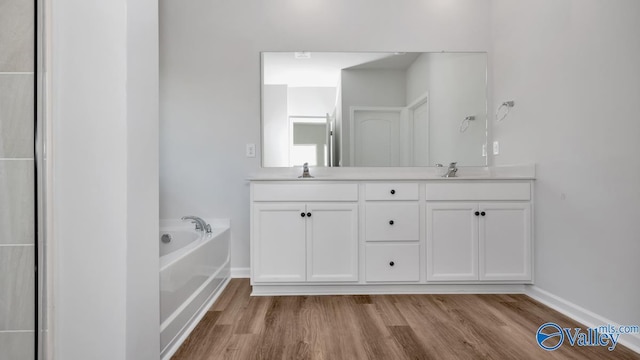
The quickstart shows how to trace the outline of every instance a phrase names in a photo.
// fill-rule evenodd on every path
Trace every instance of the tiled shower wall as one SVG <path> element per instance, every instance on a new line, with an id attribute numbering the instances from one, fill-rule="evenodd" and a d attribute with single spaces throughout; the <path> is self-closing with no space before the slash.
<path id="1" fill-rule="evenodd" d="M 34 270 L 35 254 L 34 141 L 34 41 L 35 9 L 34 0 L 0 0 L 0 360 L 33 360 L 35 356 L 35 275 Z"/>

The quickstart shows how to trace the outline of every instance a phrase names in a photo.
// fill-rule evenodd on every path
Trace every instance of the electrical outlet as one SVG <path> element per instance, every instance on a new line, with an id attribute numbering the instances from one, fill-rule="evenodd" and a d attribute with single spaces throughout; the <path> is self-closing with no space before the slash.
<path id="1" fill-rule="evenodd" d="M 499 143 L 498 141 L 494 141 L 493 144 L 493 155 L 498 155 L 500 154 L 500 150 Z"/>
<path id="2" fill-rule="evenodd" d="M 255 144 L 246 144 L 246 157 L 254 158 L 256 155 L 255 148 Z"/>

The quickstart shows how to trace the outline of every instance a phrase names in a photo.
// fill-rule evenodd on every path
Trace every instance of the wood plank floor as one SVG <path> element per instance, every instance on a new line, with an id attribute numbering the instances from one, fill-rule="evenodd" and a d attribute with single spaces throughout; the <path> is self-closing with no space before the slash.
<path id="1" fill-rule="evenodd" d="M 640 359 L 640 355 L 618 344 L 614 351 L 610 352 L 604 347 L 571 347 L 566 341 L 558 350 L 550 352 L 541 349 L 536 343 L 535 334 L 539 326 L 547 322 L 554 322 L 563 327 L 586 327 L 524 295 L 398 295 L 250 297 L 251 288 L 248 279 L 233 279 L 215 303 L 171 360 L 260 359 L 322 359 L 326 360 L 383 359 L 395 360 L 404 359 Z"/>

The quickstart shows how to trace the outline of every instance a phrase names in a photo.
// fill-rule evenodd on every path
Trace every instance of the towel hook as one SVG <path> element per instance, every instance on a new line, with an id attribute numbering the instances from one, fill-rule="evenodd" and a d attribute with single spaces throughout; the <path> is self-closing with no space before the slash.
<path id="1" fill-rule="evenodd" d="M 469 126 L 470 122 L 475 120 L 475 116 L 473 115 L 472 115 L 465 117 L 465 118 L 460 124 L 459 128 L 459 132 L 465 132 Z"/>
<path id="2" fill-rule="evenodd" d="M 511 101 L 506 101 L 501 104 L 496 111 L 495 117 L 497 122 L 500 122 L 505 119 L 508 115 L 510 111 L 510 109 L 514 107 L 515 103 L 512 99 Z M 499 116 L 500 112 L 504 107 L 507 110 L 501 115 L 503 116 Z"/>

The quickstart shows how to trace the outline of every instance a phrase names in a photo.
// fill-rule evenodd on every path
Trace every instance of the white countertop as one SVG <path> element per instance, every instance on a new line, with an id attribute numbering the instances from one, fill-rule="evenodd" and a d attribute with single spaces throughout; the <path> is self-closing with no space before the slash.
<path id="1" fill-rule="evenodd" d="M 258 172 L 250 176 L 248 180 L 253 181 L 316 181 L 381 180 L 441 180 L 445 181 L 468 180 L 535 180 L 535 165 L 514 165 L 510 166 L 482 167 L 460 167 L 455 178 L 444 178 L 436 174 L 436 167 L 399 167 L 393 168 L 371 167 L 336 167 L 332 168 L 320 167 L 309 167 L 309 171 L 313 178 L 298 178 L 302 172 L 301 167 L 283 168 L 263 168 Z"/>

